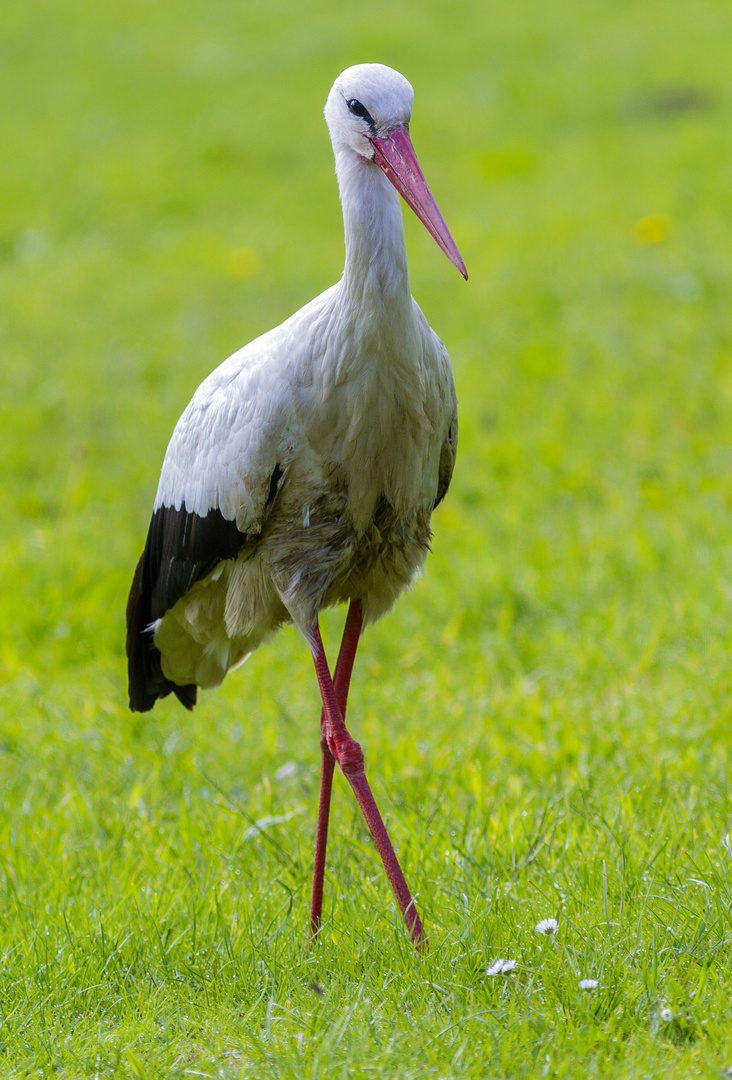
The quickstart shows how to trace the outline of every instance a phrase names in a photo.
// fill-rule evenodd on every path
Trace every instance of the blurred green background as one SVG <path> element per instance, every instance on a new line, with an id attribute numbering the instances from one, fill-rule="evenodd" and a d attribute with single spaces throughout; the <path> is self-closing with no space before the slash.
<path id="1" fill-rule="evenodd" d="M 622 1067 L 625 1075 L 716 1075 L 729 1061 L 729 966 L 730 676 L 732 353 L 729 312 L 732 281 L 732 12 L 726 1 L 500 2 L 281 3 L 4 0 L 0 21 L 0 699 L 2 1044 L 14 1068 L 143 1075 L 205 1067 L 214 1075 L 323 1075 L 368 1066 L 374 1075 L 515 1075 L 576 1075 Z M 409 211 L 404 211 L 413 293 L 452 355 L 462 412 L 455 483 L 439 513 L 426 577 L 364 641 L 354 683 L 352 723 L 435 944 L 434 968 L 415 968 L 393 921 L 390 896 L 342 784 L 336 793 L 324 954 L 303 949 L 318 752 L 318 700 L 306 647 L 287 629 L 189 716 L 168 700 L 143 718 L 125 710 L 124 607 L 171 428 L 199 381 L 227 355 L 331 284 L 342 271 L 342 224 L 322 106 L 333 78 L 348 64 L 374 60 L 399 68 L 415 86 L 412 141 L 471 274 L 465 285 Z M 534 919 L 560 912 L 566 917 L 565 964 L 550 974 L 532 949 Z M 478 976 L 496 955 L 533 956 L 515 995 Z M 581 1005 L 567 986 L 584 972 L 613 988 L 597 1007 Z M 374 1022 L 361 1043 L 347 1022 L 364 1013 Z M 368 999 L 390 1001 L 378 1033 Z M 663 1035 L 657 1019 L 665 1001 L 678 1017 Z M 325 619 L 331 644 L 341 616 Z"/>

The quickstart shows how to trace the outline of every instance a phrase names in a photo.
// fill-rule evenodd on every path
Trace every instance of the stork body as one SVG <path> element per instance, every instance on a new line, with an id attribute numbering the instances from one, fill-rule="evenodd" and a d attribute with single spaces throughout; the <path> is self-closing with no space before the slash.
<path id="1" fill-rule="evenodd" d="M 131 708 L 144 711 L 172 690 L 188 708 L 195 704 L 197 687 L 213 687 L 284 622 L 293 621 L 311 647 L 323 701 L 322 734 L 323 765 L 311 926 L 319 924 L 331 778 L 337 759 L 360 801 L 415 941 L 421 940 L 421 925 L 363 773 L 363 756 L 343 725 L 350 674 L 362 626 L 384 614 L 422 566 L 428 549 L 431 511 L 448 489 L 457 443 L 457 406 L 448 354 L 410 294 L 399 190 L 464 275 L 465 268 L 416 162 L 407 133 L 413 95 L 402 75 L 380 65 L 361 65 L 343 72 L 332 88 L 324 110 L 333 142 L 345 224 L 346 264 L 342 279 L 283 323 L 235 353 L 202 383 L 176 426 L 165 457 L 147 541 L 135 575 L 128 606 L 128 644 Z M 350 605 L 339 662 L 331 679 L 318 628 L 319 610 L 342 601 Z"/>

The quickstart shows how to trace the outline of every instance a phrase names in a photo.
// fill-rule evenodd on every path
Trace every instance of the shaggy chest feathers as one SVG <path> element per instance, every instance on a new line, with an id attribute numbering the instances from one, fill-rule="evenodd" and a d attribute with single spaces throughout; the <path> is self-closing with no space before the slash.
<path id="1" fill-rule="evenodd" d="M 236 558 L 223 560 L 189 589 L 156 623 L 154 637 L 166 678 L 211 687 L 282 624 L 290 619 L 306 632 L 322 607 L 362 597 L 366 622 L 384 615 L 422 566 L 429 548 L 431 511 L 447 489 L 452 468 L 457 434 L 452 381 L 439 363 L 404 371 L 372 361 L 325 381 L 316 368 L 297 381 L 289 405 L 278 413 L 288 419 L 274 440 L 276 461 L 264 470 L 269 487 L 258 526 L 243 533 Z"/>

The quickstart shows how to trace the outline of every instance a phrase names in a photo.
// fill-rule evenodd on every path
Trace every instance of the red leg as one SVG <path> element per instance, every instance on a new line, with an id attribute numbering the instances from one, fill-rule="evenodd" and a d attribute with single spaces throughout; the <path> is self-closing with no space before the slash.
<path id="1" fill-rule="evenodd" d="M 317 935 L 321 922 L 325 865 L 332 783 L 335 762 L 323 735 L 321 739 L 321 773 L 317 824 L 310 912 L 310 932 L 313 937 Z"/>
<path id="2" fill-rule="evenodd" d="M 321 774 L 310 914 L 310 928 L 313 936 L 317 933 L 321 920 L 324 876 L 332 782 L 335 760 L 328 746 L 325 710 L 321 711 Z M 350 679 L 363 621 L 362 604 L 358 599 L 350 603 L 337 662 L 333 684 L 341 715 L 345 719 Z"/>
<path id="3" fill-rule="evenodd" d="M 345 726 L 341 713 L 334 684 L 331 678 L 317 622 L 311 633 L 314 662 L 325 715 L 327 745 L 350 783 L 378 850 L 413 941 L 421 951 L 426 944 L 421 923 L 412 897 L 365 775 L 363 754 L 359 745 L 352 739 Z"/>

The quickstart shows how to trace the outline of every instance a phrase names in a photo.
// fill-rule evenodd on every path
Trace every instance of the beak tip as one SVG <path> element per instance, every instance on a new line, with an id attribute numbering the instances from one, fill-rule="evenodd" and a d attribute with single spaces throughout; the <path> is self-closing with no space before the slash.
<path id="1" fill-rule="evenodd" d="M 463 278 L 467 281 L 468 279 L 468 273 L 464 262 L 456 247 L 454 247 L 454 251 L 450 252 L 446 251 L 450 260 L 457 269 Z"/>

